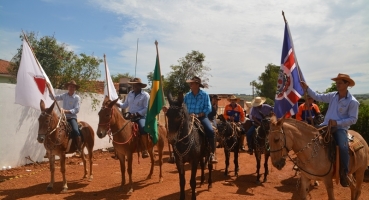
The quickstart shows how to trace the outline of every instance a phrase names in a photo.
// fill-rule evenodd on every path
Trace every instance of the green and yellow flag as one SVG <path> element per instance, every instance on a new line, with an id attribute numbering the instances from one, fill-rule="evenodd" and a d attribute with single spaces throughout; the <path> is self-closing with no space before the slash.
<path id="1" fill-rule="evenodd" d="M 147 114 L 145 124 L 145 131 L 149 133 L 152 139 L 154 145 L 155 144 L 156 144 L 158 140 L 158 129 L 156 116 L 159 114 L 164 104 L 164 99 L 162 86 L 161 75 L 159 60 L 159 56 L 157 54 L 155 68 L 153 76 L 152 85 L 150 96 L 150 99 Z"/>

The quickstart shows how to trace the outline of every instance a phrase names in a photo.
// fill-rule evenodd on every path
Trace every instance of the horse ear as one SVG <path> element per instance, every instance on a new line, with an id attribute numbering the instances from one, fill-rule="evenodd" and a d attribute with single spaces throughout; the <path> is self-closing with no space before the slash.
<path id="1" fill-rule="evenodd" d="M 110 102 L 108 107 L 110 107 L 110 108 L 114 106 L 119 99 L 119 98 L 116 99 Z"/>
<path id="2" fill-rule="evenodd" d="M 183 92 L 179 92 L 178 95 L 178 103 L 181 104 L 183 103 L 184 97 Z"/>
<path id="3" fill-rule="evenodd" d="M 285 118 L 285 115 L 283 115 L 282 118 L 281 118 L 277 121 L 277 125 L 280 126 L 282 126 L 284 122 Z"/>
<path id="4" fill-rule="evenodd" d="M 170 105 L 174 104 L 173 103 L 173 98 L 171 92 L 168 92 L 167 98 Z"/>
<path id="5" fill-rule="evenodd" d="M 43 100 L 41 98 L 40 103 L 40 107 L 41 111 L 44 111 L 45 109 L 45 104 Z"/>

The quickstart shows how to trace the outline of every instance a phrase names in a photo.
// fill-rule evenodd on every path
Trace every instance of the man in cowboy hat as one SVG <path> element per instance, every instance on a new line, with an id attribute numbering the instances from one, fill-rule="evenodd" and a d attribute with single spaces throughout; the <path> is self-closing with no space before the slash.
<path id="1" fill-rule="evenodd" d="M 148 85 L 143 83 L 142 82 L 140 78 L 132 78 L 128 83 L 132 85 L 132 91 L 128 93 L 128 94 L 124 102 L 124 103 L 117 102 L 117 106 L 118 106 L 123 109 L 127 108 L 128 106 L 130 115 L 129 117 L 132 119 L 135 119 L 135 121 L 138 125 L 141 137 L 142 145 L 142 158 L 146 158 L 149 157 L 147 150 L 148 140 L 148 133 L 144 131 L 145 121 L 147 111 L 148 107 L 148 103 L 150 98 L 150 96 L 146 91 L 142 90 L 144 88 Z"/>
<path id="2" fill-rule="evenodd" d="M 184 98 L 184 102 L 186 105 L 188 112 L 193 116 L 199 119 L 205 130 L 206 138 L 207 136 L 210 146 L 211 151 L 210 158 L 211 163 L 218 163 L 214 153 L 215 151 L 215 140 L 214 131 L 212 127 L 211 123 L 207 116 L 211 111 L 211 105 L 209 95 L 204 91 L 199 88 L 204 88 L 199 77 L 194 76 L 192 79 L 186 81 L 190 86 L 191 91 L 186 94 Z"/>
<path id="3" fill-rule="evenodd" d="M 353 87 L 355 84 L 354 80 L 351 79 L 349 75 L 340 73 L 335 77 L 330 80 L 335 81 L 337 91 L 328 93 L 320 94 L 309 88 L 305 82 L 301 82 L 302 88 L 314 99 L 322 102 L 329 103 L 329 105 L 324 121 L 321 125 L 325 126 L 329 124 L 332 126 L 337 128 L 337 130 L 333 135 L 337 145 L 339 146 L 340 164 L 340 182 L 343 187 L 348 187 L 349 185 L 348 169 L 349 163 L 349 151 L 348 146 L 347 132 L 350 126 L 356 123 L 358 118 L 359 102 L 352 96 L 348 90 L 348 87 Z"/>
<path id="4" fill-rule="evenodd" d="M 251 155 L 253 154 L 253 138 L 252 136 L 256 128 L 261 125 L 261 123 L 262 119 L 266 116 L 269 116 L 273 111 L 273 107 L 267 104 L 265 104 L 263 103 L 267 100 L 266 99 L 265 97 L 255 97 L 252 101 L 251 103 L 253 108 L 250 114 L 251 114 L 253 122 L 253 127 L 252 125 L 246 134 L 248 147 L 249 148 L 247 152 Z"/>
<path id="5" fill-rule="evenodd" d="M 218 101 L 222 99 L 218 97 L 218 95 L 214 94 L 216 95 L 210 95 L 211 99 L 212 110 L 211 111 L 208 115 L 209 120 L 212 122 L 214 127 L 217 127 L 216 118 L 218 107 Z"/>
<path id="6" fill-rule="evenodd" d="M 298 107 L 298 111 L 296 115 L 296 119 L 300 121 L 304 121 L 308 123 L 308 124 L 312 124 L 313 120 L 316 115 L 320 114 L 320 110 L 318 106 L 314 103 L 314 99 L 309 95 L 307 95 L 307 100 Z"/>
<path id="7" fill-rule="evenodd" d="M 55 100 L 58 101 L 63 100 L 63 107 L 62 109 L 66 116 L 67 120 L 70 125 L 72 129 L 72 130 L 71 134 L 72 138 L 76 139 L 77 145 L 77 150 L 76 154 L 77 156 L 81 154 L 81 150 L 82 144 L 81 134 L 78 127 L 77 118 L 77 113 L 79 112 L 80 106 L 80 99 L 79 95 L 75 94 L 77 89 L 78 91 L 79 87 L 74 80 L 71 80 L 71 81 L 65 84 L 65 88 L 67 88 L 68 92 L 60 95 L 55 95 Z"/>
<path id="8" fill-rule="evenodd" d="M 227 98 L 227 100 L 231 103 L 227 105 L 226 105 L 224 109 L 224 114 L 223 114 L 225 119 L 236 123 L 240 122 L 240 123 L 245 121 L 245 114 L 243 109 L 238 103 L 240 99 L 234 95 L 232 95 Z"/>

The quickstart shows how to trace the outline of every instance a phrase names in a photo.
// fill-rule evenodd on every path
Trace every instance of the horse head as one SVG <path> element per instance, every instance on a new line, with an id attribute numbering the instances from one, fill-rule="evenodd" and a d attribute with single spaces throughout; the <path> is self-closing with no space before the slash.
<path id="1" fill-rule="evenodd" d="M 41 99 L 40 103 L 40 107 L 41 113 L 38 119 L 39 123 L 39 127 L 37 140 L 39 143 L 43 143 L 45 140 L 45 138 L 48 133 L 52 128 L 56 127 L 57 120 L 55 119 L 57 118 L 55 112 L 53 112 L 53 111 L 55 104 L 55 100 L 54 102 L 49 108 L 45 108 L 45 104 L 43 100 Z"/>
<path id="2" fill-rule="evenodd" d="M 288 149 L 286 146 L 286 136 L 282 128 L 285 118 L 285 116 L 279 119 L 273 114 L 271 118 L 270 117 L 269 129 L 269 133 L 267 137 L 268 138 L 269 148 L 271 158 L 273 166 L 280 170 L 285 166 L 286 162 L 286 157 L 288 153 Z"/>
<path id="3" fill-rule="evenodd" d="M 168 101 L 169 103 L 169 107 L 166 113 L 166 115 L 168 119 L 168 139 L 170 143 L 174 143 L 175 141 L 175 137 L 179 130 L 183 125 L 184 120 L 188 120 L 188 114 L 184 104 L 183 103 L 184 100 L 183 93 L 179 92 L 177 100 L 174 100 L 170 92 L 169 92 L 167 96 Z"/>
<path id="4" fill-rule="evenodd" d="M 114 111 L 120 114 L 118 109 L 115 105 L 118 100 L 118 99 L 111 101 L 108 96 L 105 96 L 105 98 L 102 104 L 101 110 L 98 112 L 99 120 L 97 132 L 97 136 L 100 138 L 104 138 L 106 135 L 110 130 L 110 126 L 115 124 L 116 119 L 113 117 Z"/>

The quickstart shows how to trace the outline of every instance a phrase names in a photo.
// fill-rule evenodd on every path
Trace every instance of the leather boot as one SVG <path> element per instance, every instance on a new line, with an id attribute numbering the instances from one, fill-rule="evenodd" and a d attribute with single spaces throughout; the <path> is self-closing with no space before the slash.
<path id="1" fill-rule="evenodd" d="M 147 149 L 148 136 L 146 133 L 145 135 L 141 135 L 141 146 L 142 154 L 142 158 L 146 158 L 149 157 Z"/>
<path id="2" fill-rule="evenodd" d="M 78 157 L 82 155 L 82 143 L 81 136 L 77 136 L 79 137 L 76 137 L 76 141 L 77 147 L 76 154 L 74 154 Z"/>
<path id="3" fill-rule="evenodd" d="M 342 166 L 340 166 L 340 183 L 342 187 L 349 187 L 348 175 L 345 173 Z"/>
<path id="4" fill-rule="evenodd" d="M 214 164 L 218 163 L 218 162 L 215 155 L 215 141 L 213 137 L 209 137 L 211 138 L 208 138 L 209 142 L 209 146 L 211 151 L 210 156 L 209 158 L 211 163 Z"/>

